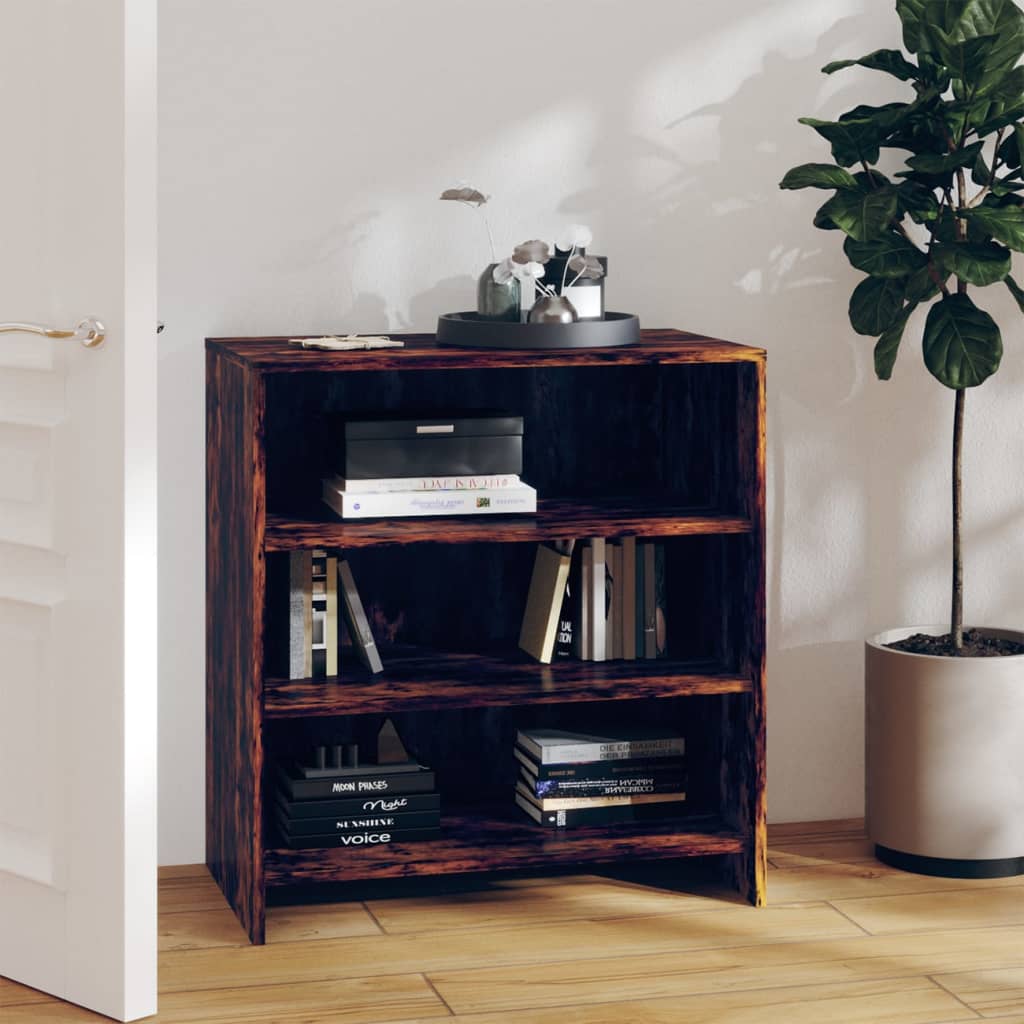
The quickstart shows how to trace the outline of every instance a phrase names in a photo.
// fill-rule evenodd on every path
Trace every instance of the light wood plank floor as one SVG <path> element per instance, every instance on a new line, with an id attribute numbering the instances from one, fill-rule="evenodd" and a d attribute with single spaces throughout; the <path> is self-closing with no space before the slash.
<path id="1" fill-rule="evenodd" d="M 474 886 L 434 885 L 429 894 L 314 906 L 272 908 L 268 920 L 268 946 L 252 948 L 203 867 L 162 868 L 160 883 L 160 1014 L 161 1024 L 328 1024 L 332 1022 L 425 1022 L 454 1017 L 465 1024 L 867 1024 L 927 1024 L 980 1019 L 1024 1024 L 1024 878 L 972 882 L 931 878 L 895 871 L 875 861 L 859 820 L 770 828 L 769 908 L 754 911 L 712 884 L 675 887 L 665 870 L 505 880 Z M 0 1020 L 5 1024 L 70 1024 L 104 1019 L 0 978 Z"/>

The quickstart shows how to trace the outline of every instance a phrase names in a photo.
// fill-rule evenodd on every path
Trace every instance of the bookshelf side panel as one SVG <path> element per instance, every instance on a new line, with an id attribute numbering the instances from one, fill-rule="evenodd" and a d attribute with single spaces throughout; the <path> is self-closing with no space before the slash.
<path id="1" fill-rule="evenodd" d="M 262 772 L 261 702 L 265 573 L 263 548 L 265 476 L 263 445 L 264 400 L 262 379 L 256 373 L 207 350 L 207 695 L 206 708 L 207 802 L 207 865 L 254 943 L 264 942 L 264 889 L 260 779 Z"/>

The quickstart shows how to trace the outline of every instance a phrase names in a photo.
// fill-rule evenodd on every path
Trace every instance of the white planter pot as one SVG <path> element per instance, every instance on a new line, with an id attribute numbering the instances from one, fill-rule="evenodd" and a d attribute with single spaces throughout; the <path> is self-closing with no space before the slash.
<path id="1" fill-rule="evenodd" d="M 1024 656 L 973 658 L 938 657 L 901 652 L 882 646 L 918 632 L 937 635 L 948 632 L 948 627 L 927 626 L 891 630 L 867 639 L 865 660 L 866 826 L 880 860 L 911 870 L 952 877 L 993 877 L 1024 873 Z M 983 633 L 1024 642 L 1023 633 L 992 629 Z"/>

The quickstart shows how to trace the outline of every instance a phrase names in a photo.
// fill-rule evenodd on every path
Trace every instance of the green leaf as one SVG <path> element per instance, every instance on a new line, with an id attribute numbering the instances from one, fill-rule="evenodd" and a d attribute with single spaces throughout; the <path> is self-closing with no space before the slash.
<path id="1" fill-rule="evenodd" d="M 977 207 L 961 211 L 963 217 L 972 225 L 1018 252 L 1024 252 L 1024 208 L 1013 205 L 996 207 L 983 204 Z M 1014 197 L 1003 197 L 1007 199 Z"/>
<path id="2" fill-rule="evenodd" d="M 874 277 L 903 278 L 928 263 L 926 255 L 901 234 L 892 232 L 879 239 L 870 241 L 857 241 L 851 237 L 847 237 L 844 242 L 844 250 L 852 266 Z"/>
<path id="3" fill-rule="evenodd" d="M 993 242 L 974 243 L 970 242 L 956 242 L 935 247 L 932 251 L 932 258 L 936 266 L 971 284 L 985 286 L 995 283 L 1004 279 L 1011 270 L 1011 255 L 1009 250 Z"/>
<path id="4" fill-rule="evenodd" d="M 927 264 L 905 280 L 905 297 L 908 302 L 916 304 L 930 300 L 941 291 L 940 284 L 936 282 L 935 277 L 944 285 L 948 277 L 948 272 Z"/>
<path id="5" fill-rule="evenodd" d="M 897 212 L 897 198 L 895 188 L 885 187 L 869 193 L 840 191 L 822 207 L 819 213 L 857 241 L 869 241 L 885 233 Z"/>
<path id="6" fill-rule="evenodd" d="M 938 217 L 939 209 L 939 204 L 932 190 L 916 181 L 906 180 L 896 188 L 899 210 L 908 215 L 917 223 L 924 223 L 932 221 Z"/>
<path id="7" fill-rule="evenodd" d="M 907 322 L 917 304 L 909 304 L 902 312 L 895 323 L 879 337 L 874 349 L 874 364 L 876 375 L 881 381 L 890 379 Z"/>
<path id="8" fill-rule="evenodd" d="M 999 103 L 994 113 L 990 114 L 989 118 L 977 125 L 977 131 L 980 136 L 984 137 L 989 135 L 993 132 L 1006 127 L 1024 118 L 1024 101 L 1008 105 Z"/>
<path id="9" fill-rule="evenodd" d="M 954 44 L 988 36 L 994 39 L 984 58 L 982 75 L 976 84 L 984 89 L 994 78 L 1015 66 L 1024 53 L 1024 14 L 1013 0 L 958 0 L 961 11 L 952 23 L 940 27 Z M 929 18 L 933 12 L 929 3 Z"/>
<path id="10" fill-rule="evenodd" d="M 808 125 L 830 142 L 834 161 L 842 167 L 849 167 L 861 162 L 874 163 L 878 160 L 880 140 L 896 128 L 910 106 L 904 103 L 893 103 L 881 107 L 859 106 L 841 115 L 838 121 L 825 121 L 810 117 L 798 118 L 800 123 Z"/>
<path id="11" fill-rule="evenodd" d="M 861 66 L 868 69 L 883 71 L 899 79 L 906 81 L 917 79 L 919 69 L 906 60 L 900 51 L 889 49 L 880 49 L 856 60 L 843 60 L 831 62 L 823 67 L 822 71 L 827 74 L 853 66 Z"/>
<path id="12" fill-rule="evenodd" d="M 1024 312 L 1024 291 L 1009 274 L 1005 277 L 1004 281 L 1017 303 L 1023 314 Z"/>
<path id="13" fill-rule="evenodd" d="M 928 50 L 928 29 L 934 25 L 944 31 L 948 30 L 957 16 L 961 13 L 958 7 L 962 8 L 963 0 L 952 5 L 946 0 L 897 0 L 896 9 L 902 23 L 904 45 L 909 52 L 916 53 L 921 49 Z"/>
<path id="14" fill-rule="evenodd" d="M 929 33 L 934 49 L 944 66 L 949 69 L 954 80 L 958 80 L 973 91 L 978 88 L 984 76 L 993 52 L 998 40 L 996 36 L 988 34 L 969 38 L 958 39 L 955 34 L 946 34 L 940 29 L 932 27 Z"/>
<path id="15" fill-rule="evenodd" d="M 807 187 L 833 189 L 858 189 L 857 183 L 851 174 L 843 168 L 829 164 L 807 163 L 793 168 L 787 172 L 780 184 L 781 189 L 802 189 Z"/>
<path id="16" fill-rule="evenodd" d="M 907 164 L 915 170 L 928 174 L 945 174 L 954 170 L 974 164 L 983 147 L 983 142 L 977 142 L 970 145 L 943 155 L 928 153 L 919 154 L 908 159 Z"/>
<path id="17" fill-rule="evenodd" d="M 828 201 L 823 206 L 818 209 L 815 214 L 813 220 L 813 226 L 823 230 L 839 230 L 838 225 L 831 221 L 827 213 Z"/>
<path id="18" fill-rule="evenodd" d="M 941 298 L 929 311 L 924 331 L 923 346 L 924 361 L 929 371 L 945 386 L 954 389 L 978 386 L 998 370 L 1002 355 L 1002 341 L 998 327 L 988 314 L 977 307 L 966 294 L 955 294 Z"/>
<path id="19" fill-rule="evenodd" d="M 852 294 L 849 305 L 849 316 L 851 324 L 857 333 L 870 336 L 878 336 L 894 325 L 900 313 L 903 302 L 904 285 L 899 279 L 869 277 L 860 283 Z"/>

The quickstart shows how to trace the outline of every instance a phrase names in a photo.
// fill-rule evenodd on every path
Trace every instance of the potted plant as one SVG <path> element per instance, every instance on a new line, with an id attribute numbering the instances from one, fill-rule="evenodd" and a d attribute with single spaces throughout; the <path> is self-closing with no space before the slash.
<path id="1" fill-rule="evenodd" d="M 1011 251 L 1024 251 L 1024 70 L 1024 14 L 1012 0 L 897 0 L 904 50 L 886 49 L 824 66 L 826 75 L 856 65 L 897 78 L 906 95 L 884 106 L 858 106 L 833 121 L 801 118 L 831 144 L 833 163 L 807 164 L 791 169 L 780 182 L 783 189 L 822 188 L 833 193 L 813 217 L 816 227 L 842 232 L 844 253 L 864 277 L 850 296 L 849 315 L 855 332 L 876 338 L 873 361 L 878 378 L 889 380 L 911 313 L 929 304 L 923 331 L 923 360 L 933 376 L 953 392 L 952 581 L 950 626 L 891 629 L 866 642 L 866 764 L 867 826 L 881 860 L 913 870 L 961 878 L 1024 873 L 1024 633 L 1003 630 L 964 628 L 961 537 L 962 445 L 966 393 L 997 372 L 1004 351 L 998 325 L 974 300 L 972 289 L 1004 285 L 1024 312 L 1024 291 L 1011 276 Z M 890 162 L 907 152 L 904 168 L 887 176 L 876 166 L 884 152 Z"/>

